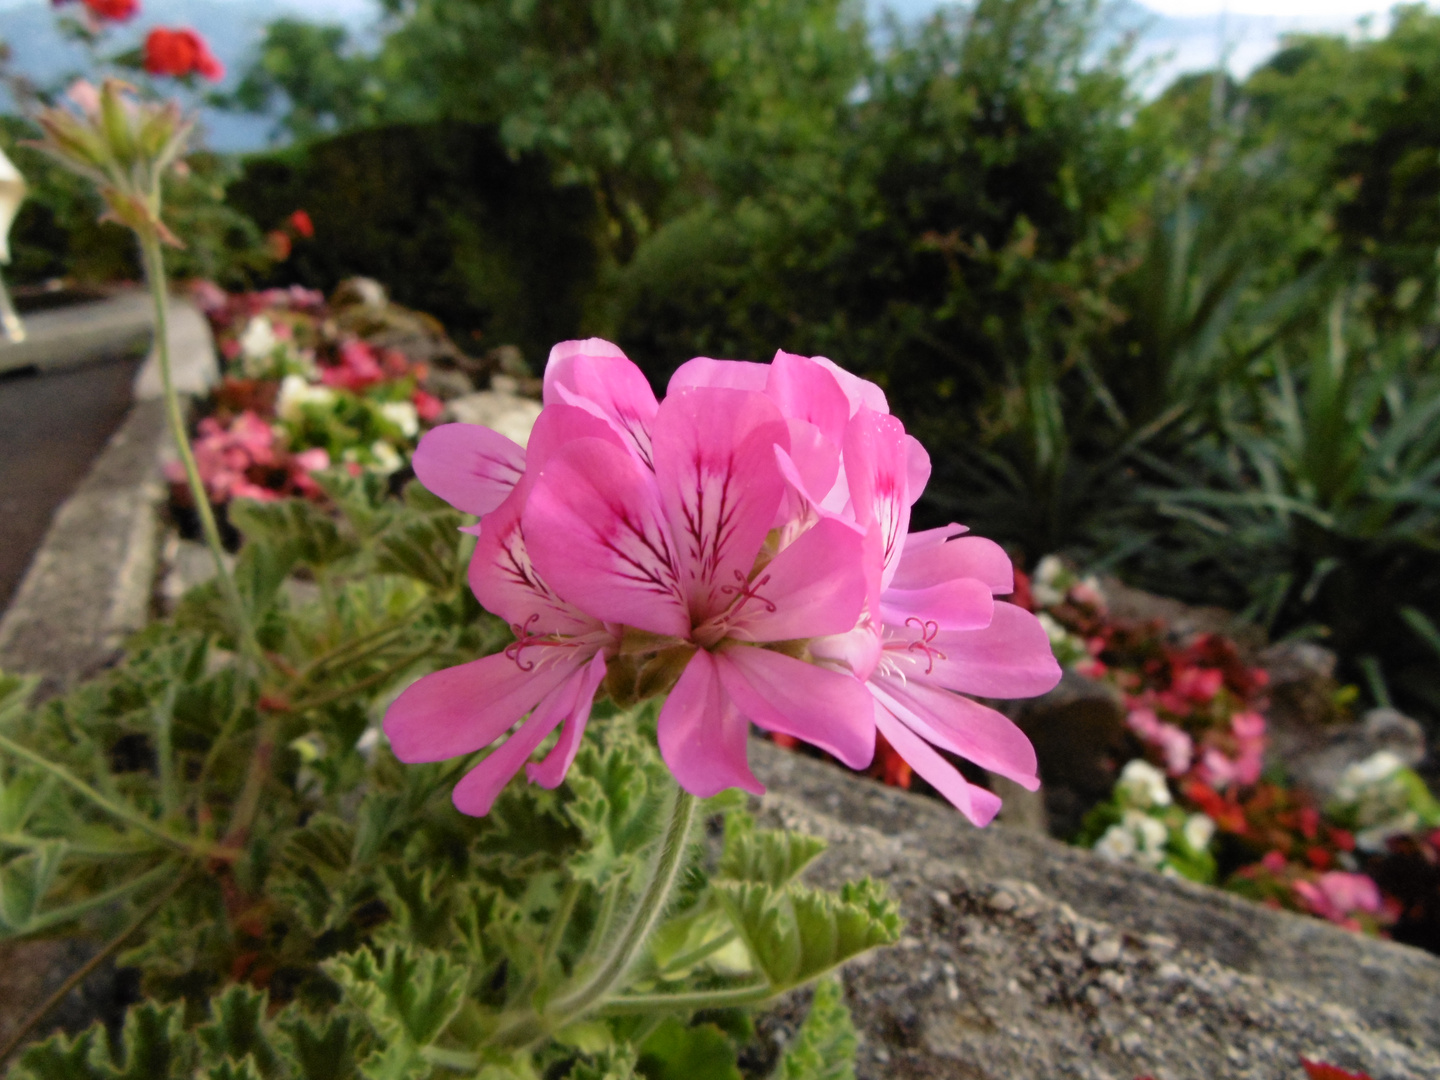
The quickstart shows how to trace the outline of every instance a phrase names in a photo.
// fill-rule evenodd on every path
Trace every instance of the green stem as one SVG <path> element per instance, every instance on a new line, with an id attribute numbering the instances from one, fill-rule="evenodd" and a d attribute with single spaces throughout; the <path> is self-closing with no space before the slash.
<path id="1" fill-rule="evenodd" d="M 48 772 L 96 806 L 122 821 L 191 856 L 204 857 L 214 853 L 208 845 L 198 845 L 184 838 L 175 836 L 142 815 L 109 799 L 61 766 L 48 760 L 39 754 L 0 734 L 0 748 Z"/>
<path id="2" fill-rule="evenodd" d="M 168 335 L 168 289 L 160 241 L 153 229 L 139 233 L 146 278 L 151 292 L 155 316 L 155 347 L 160 371 L 167 418 L 181 460 L 207 545 L 211 551 L 222 593 L 231 612 L 241 653 L 258 662 L 260 653 L 249 618 L 226 562 L 224 549 L 208 496 L 204 487 L 187 433 L 185 418 L 173 380 Z"/>
<path id="3" fill-rule="evenodd" d="M 691 967 L 727 946 L 738 938 L 738 932 L 732 928 L 687 953 L 675 958 L 660 969 L 659 974 L 664 975 L 679 971 L 683 971 Z"/>
<path id="4" fill-rule="evenodd" d="M 170 879 L 176 873 L 177 865 L 173 857 L 135 878 L 89 898 L 46 911 L 25 925 L 22 932 L 26 935 L 30 935 L 80 916 L 91 910 L 103 906 L 157 882 Z"/>
<path id="5" fill-rule="evenodd" d="M 619 1015 L 671 1011 L 696 1011 L 704 1009 L 719 1009 L 755 1005 L 768 999 L 776 993 L 767 983 L 721 990 L 684 992 L 672 994 L 660 993 L 637 995 L 625 995 L 613 998 L 603 1004 L 600 1011 L 607 1015 Z"/>
<path id="6" fill-rule="evenodd" d="M 671 893 L 684 863 L 684 856 L 697 802 L 694 795 L 677 788 L 670 819 L 658 850 L 650 880 L 613 950 L 590 979 L 579 988 L 556 1001 L 550 1011 L 557 1028 L 585 1011 L 606 995 L 626 973 L 669 903 Z"/>
<path id="7" fill-rule="evenodd" d="M 287 711 L 297 714 L 333 703 L 355 693 L 367 690 L 392 678 L 422 658 L 434 651 L 435 646 L 431 646 L 409 654 L 400 661 L 383 670 L 340 688 L 308 698 L 292 704 Z"/>

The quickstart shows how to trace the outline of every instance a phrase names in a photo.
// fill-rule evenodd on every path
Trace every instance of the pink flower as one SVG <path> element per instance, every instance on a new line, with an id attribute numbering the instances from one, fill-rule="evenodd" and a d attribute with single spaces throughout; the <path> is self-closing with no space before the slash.
<path id="1" fill-rule="evenodd" d="M 1367 875 L 1337 871 L 1322 874 L 1316 882 L 1300 880 L 1293 884 L 1295 893 L 1313 914 L 1339 924 L 1354 928 L 1358 926 L 1354 918 L 1355 913 L 1378 914 L 1382 909 L 1382 900 L 1377 883 Z"/>
<path id="2" fill-rule="evenodd" d="M 1061 674 L 1042 626 L 1029 611 L 993 599 L 1014 590 L 1013 566 L 994 542 L 962 535 L 968 530 L 958 524 L 907 536 L 910 510 L 931 473 L 928 455 L 889 413 L 881 390 L 824 360 L 778 353 L 770 366 L 700 359 L 681 367 L 669 387 L 704 385 L 762 387 L 787 416 L 792 445 L 775 451 L 790 492 L 781 534 L 835 520 L 864 530 L 870 575 L 865 615 L 852 630 L 809 643 L 812 658 L 862 679 L 873 700 L 873 723 L 897 754 L 976 824 L 988 824 L 1000 807 L 997 796 L 966 781 L 932 746 L 954 753 L 1033 790 L 1038 784 L 1035 753 L 1025 735 L 1004 715 L 961 695 L 962 691 L 989 697 L 1027 697 L 1053 689 Z"/>
<path id="3" fill-rule="evenodd" d="M 386 376 L 371 347 L 363 341 L 349 340 L 340 346 L 340 363 L 322 368 L 321 379 L 325 385 L 357 392 L 384 380 Z"/>
<path id="4" fill-rule="evenodd" d="M 417 388 L 413 391 L 411 399 L 420 420 L 430 424 L 440 417 L 444 409 L 444 404 L 440 399 L 421 389 Z"/>
<path id="5" fill-rule="evenodd" d="M 1012 567 L 999 548 L 954 526 L 907 538 L 909 508 L 929 476 L 929 457 L 889 414 L 881 390 L 823 360 L 779 354 L 771 365 L 697 359 L 677 370 L 665 400 L 658 403 L 641 373 L 611 344 L 593 339 L 556 346 L 547 365 L 542 412 L 526 450 L 485 428 L 449 424 L 425 434 L 413 460 L 421 482 L 460 509 L 483 516 L 469 581 L 481 604 L 510 621 L 517 640 L 505 654 L 429 676 L 401 695 L 386 717 L 386 730 L 403 761 L 437 760 L 486 747 L 534 712 L 456 788 L 455 801 L 466 812 L 481 813 L 550 731 L 563 722 L 561 742 L 530 779 L 558 785 L 574 753 L 600 680 L 622 702 L 669 691 L 657 722 L 661 754 L 683 788 L 705 797 L 732 786 L 761 791 L 745 757 L 749 723 L 820 746 L 856 769 L 870 763 L 878 727 L 902 756 L 976 821 L 989 821 L 999 800 L 968 784 L 929 746 L 933 743 L 1033 787 L 1035 760 L 1027 739 L 1003 716 L 953 691 L 1011 697 L 1048 690 L 1060 675 L 1035 617 L 992 598 L 1012 587 Z"/>
<path id="6" fill-rule="evenodd" d="M 1177 726 L 1160 720 L 1152 709 L 1137 708 L 1130 711 L 1127 717 L 1127 725 L 1147 743 L 1159 749 L 1165 761 L 1167 773 L 1172 776 L 1182 776 L 1190 767 L 1193 759 L 1194 747 L 1192 737 Z"/>

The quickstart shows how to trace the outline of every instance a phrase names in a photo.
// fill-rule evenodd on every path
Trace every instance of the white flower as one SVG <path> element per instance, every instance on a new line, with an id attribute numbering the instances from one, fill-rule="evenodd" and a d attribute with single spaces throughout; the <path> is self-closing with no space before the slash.
<path id="1" fill-rule="evenodd" d="M 411 438 L 418 434 L 419 428 L 419 418 L 414 405 L 409 402 L 386 402 L 380 406 L 380 411 L 384 419 L 397 426 L 406 438 Z"/>
<path id="2" fill-rule="evenodd" d="M 1067 641 L 1070 636 L 1065 628 L 1056 620 L 1047 613 L 1043 611 L 1037 614 L 1037 619 L 1045 630 L 1052 645 L 1058 645 Z"/>
<path id="3" fill-rule="evenodd" d="M 370 452 L 375 462 L 369 467 L 374 471 L 387 475 L 394 473 L 402 467 L 404 462 L 396 450 L 388 443 L 382 440 L 377 440 L 370 446 Z"/>
<path id="4" fill-rule="evenodd" d="M 1145 856 L 1144 861 L 1151 864 L 1157 864 L 1164 858 L 1164 850 L 1170 834 L 1164 823 L 1155 818 L 1136 810 L 1126 810 L 1123 818 L 1124 824 L 1135 834 L 1140 852 Z"/>
<path id="5" fill-rule="evenodd" d="M 1135 837 L 1131 831 L 1120 824 L 1111 826 L 1095 845 L 1094 850 L 1104 858 L 1114 862 L 1130 861 L 1136 853 L 1137 847 Z"/>
<path id="6" fill-rule="evenodd" d="M 1360 762 L 1353 764 L 1346 769 L 1336 787 L 1335 794 L 1337 801 L 1344 803 L 1356 803 L 1362 800 L 1371 790 L 1381 786 L 1404 767 L 1404 762 L 1392 750 L 1380 750 Z"/>
<path id="7" fill-rule="evenodd" d="M 263 361 L 269 359 L 278 343 L 270 320 L 263 316 L 258 315 L 251 318 L 239 338 L 239 342 L 245 361 Z M 252 366 L 247 362 L 247 370 Z"/>
<path id="8" fill-rule="evenodd" d="M 1037 565 L 1032 580 L 1032 595 L 1038 607 L 1049 607 L 1059 603 L 1065 598 L 1065 590 L 1060 580 L 1067 574 L 1064 565 L 1058 556 L 1051 554 L 1042 558 Z"/>
<path id="9" fill-rule="evenodd" d="M 303 417 L 305 406 L 316 405 L 328 408 L 333 405 L 335 398 L 334 391 L 328 387 L 312 385 L 299 375 L 288 375 L 282 380 L 276 407 L 277 413 L 281 419 L 298 423 Z"/>
<path id="10" fill-rule="evenodd" d="M 1185 841 L 1194 851 L 1199 852 L 1206 850 L 1216 831 L 1215 821 L 1203 813 L 1194 813 L 1186 821 L 1182 830 Z"/>
<path id="11" fill-rule="evenodd" d="M 1117 794 L 1123 804 L 1140 809 L 1168 806 L 1173 800 L 1163 773 L 1147 761 L 1138 758 L 1126 763 L 1116 787 Z"/>

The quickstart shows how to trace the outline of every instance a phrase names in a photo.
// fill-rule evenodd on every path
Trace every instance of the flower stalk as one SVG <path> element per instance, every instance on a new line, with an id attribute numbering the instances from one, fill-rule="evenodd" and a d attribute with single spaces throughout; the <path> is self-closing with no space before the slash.
<path id="1" fill-rule="evenodd" d="M 142 261 L 154 308 L 155 346 L 168 422 L 200 521 L 203 534 L 214 563 L 218 582 L 231 616 L 241 653 L 255 660 L 260 655 L 253 629 L 233 577 L 225 560 L 224 547 L 187 433 L 184 413 L 174 382 L 168 335 L 169 311 L 168 283 L 165 270 L 160 236 L 157 230 L 136 229 L 142 253 Z"/>

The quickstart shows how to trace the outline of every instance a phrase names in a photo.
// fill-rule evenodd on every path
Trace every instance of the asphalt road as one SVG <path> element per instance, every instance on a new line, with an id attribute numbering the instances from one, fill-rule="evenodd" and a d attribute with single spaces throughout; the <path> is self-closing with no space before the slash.
<path id="1" fill-rule="evenodd" d="M 0 375 L 0 611 L 5 608 L 40 543 L 55 511 L 86 475 L 90 465 L 123 420 L 131 402 L 131 388 L 142 358 L 132 353 L 115 355 L 80 366 L 47 371 L 25 370 Z"/>

